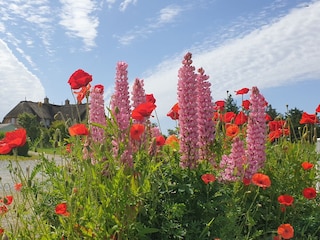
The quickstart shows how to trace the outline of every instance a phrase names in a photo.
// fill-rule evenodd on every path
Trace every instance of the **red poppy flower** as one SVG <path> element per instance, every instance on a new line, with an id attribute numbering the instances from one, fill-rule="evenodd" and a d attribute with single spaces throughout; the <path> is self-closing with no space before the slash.
<path id="1" fill-rule="evenodd" d="M 290 128 L 285 128 L 283 129 L 282 130 L 282 135 L 287 136 L 291 135 L 290 134 Z"/>
<path id="2" fill-rule="evenodd" d="M 293 204 L 294 200 L 294 198 L 290 195 L 288 195 L 284 194 L 286 195 L 281 195 L 278 197 L 278 201 L 281 205 L 290 206 Z"/>
<path id="3" fill-rule="evenodd" d="M 219 100 L 215 102 L 215 107 L 214 105 L 215 110 L 218 110 L 223 111 L 225 106 L 225 101 L 223 100 Z"/>
<path id="4" fill-rule="evenodd" d="M 167 114 L 167 116 L 169 116 L 172 120 L 176 120 L 179 119 L 179 114 L 178 112 L 180 108 L 179 107 L 178 103 L 176 103 Z"/>
<path id="5" fill-rule="evenodd" d="M 3 215 L 8 212 L 8 209 L 6 205 L 1 205 L 0 208 L 0 215 Z"/>
<path id="6" fill-rule="evenodd" d="M 131 127 L 130 131 L 130 135 L 133 140 L 140 140 L 140 138 L 142 134 L 143 133 L 145 128 L 143 124 L 133 124 Z"/>
<path id="7" fill-rule="evenodd" d="M 233 137 L 237 136 L 240 130 L 239 129 L 238 125 L 234 124 L 227 124 L 226 127 L 226 136 L 233 138 Z"/>
<path id="8" fill-rule="evenodd" d="M 303 196 L 308 199 L 314 199 L 316 196 L 316 192 L 315 188 L 311 187 L 307 187 L 309 188 L 305 188 L 303 191 Z"/>
<path id="9" fill-rule="evenodd" d="M 4 232 L 4 229 L 2 228 L 0 228 L 0 236 L 2 236 Z"/>
<path id="10" fill-rule="evenodd" d="M 314 124 L 318 122 L 319 122 L 316 115 L 314 114 L 309 114 L 305 112 L 303 112 L 302 116 L 299 123 L 302 124 Z"/>
<path id="11" fill-rule="evenodd" d="M 77 103 L 80 104 L 81 104 L 83 99 L 88 95 L 89 95 L 91 87 L 91 86 L 89 83 L 87 86 L 81 87 L 82 88 L 78 91 L 74 91 L 75 95 L 76 93 Z"/>
<path id="12" fill-rule="evenodd" d="M 266 123 L 267 122 L 272 121 L 273 120 L 271 116 L 270 115 L 266 113 L 265 116 Z"/>
<path id="13" fill-rule="evenodd" d="M 214 182 L 216 179 L 214 175 L 212 174 L 206 173 L 208 174 L 203 174 L 201 177 L 202 181 L 206 184 L 211 183 L 209 182 Z"/>
<path id="14" fill-rule="evenodd" d="M 238 125 L 241 125 L 247 122 L 248 118 L 246 114 L 242 111 L 241 111 L 236 115 L 234 123 Z"/>
<path id="15" fill-rule="evenodd" d="M 9 195 L 5 197 L 4 196 L 3 203 L 7 205 L 11 205 L 11 204 L 13 201 L 13 196 L 11 195 Z"/>
<path id="16" fill-rule="evenodd" d="M 249 110 L 250 104 L 251 104 L 249 100 L 243 100 L 242 102 L 242 106 L 245 110 Z"/>
<path id="17" fill-rule="evenodd" d="M 98 84 L 94 86 L 94 90 L 95 92 L 103 94 L 104 92 L 104 86 L 100 84 Z"/>
<path id="18" fill-rule="evenodd" d="M 222 121 L 225 123 L 230 123 L 236 116 L 237 115 L 233 112 L 226 112 L 223 116 Z"/>
<path id="19" fill-rule="evenodd" d="M 319 104 L 316 109 L 315 112 L 319 112 L 320 114 L 320 104 Z"/>
<path id="20" fill-rule="evenodd" d="M 277 233 L 284 239 L 290 239 L 294 237 L 294 228 L 289 224 L 281 224 L 278 228 Z"/>
<path id="21" fill-rule="evenodd" d="M 247 94 L 249 92 L 249 88 L 242 88 L 242 89 L 235 91 L 236 95 L 240 95 Z"/>
<path id="22" fill-rule="evenodd" d="M 269 176 L 266 175 L 261 173 L 256 173 L 252 176 L 252 179 L 251 180 L 253 184 L 259 187 L 266 188 L 271 186 L 271 182 Z"/>
<path id="23" fill-rule="evenodd" d="M 71 151 L 72 147 L 72 144 L 69 143 L 67 144 L 65 149 L 67 153 L 71 153 L 72 149 Z"/>
<path id="24" fill-rule="evenodd" d="M 27 137 L 26 133 L 26 129 L 22 128 L 19 128 L 19 129 L 9 132 L 8 132 L 5 134 L 5 138 L 2 140 L 5 142 L 9 145 L 10 148 L 20 147 L 25 145 Z"/>
<path id="25" fill-rule="evenodd" d="M 283 129 L 286 123 L 286 121 L 282 120 L 276 120 L 272 121 L 269 121 L 268 126 L 269 124 L 269 129 L 270 131 L 274 131 L 279 129 Z"/>
<path id="26" fill-rule="evenodd" d="M 145 117 L 150 117 L 150 116 L 152 112 L 156 107 L 156 105 L 154 103 L 150 102 L 144 102 L 146 103 L 139 104 L 132 112 L 132 118 L 136 120 L 144 120 Z"/>
<path id="27" fill-rule="evenodd" d="M 155 104 L 156 100 L 157 99 L 155 99 L 153 94 L 146 94 L 146 102 L 150 102 L 154 104 Z"/>
<path id="28" fill-rule="evenodd" d="M 76 124 L 70 127 L 69 127 L 68 131 L 69 129 L 69 133 L 71 136 L 84 135 L 88 135 L 89 133 L 89 131 L 85 124 L 84 124 L 78 123 L 80 124 Z"/>
<path id="29" fill-rule="evenodd" d="M 0 143 L 0 154 L 7 154 L 11 152 L 11 150 L 12 150 L 6 142 L 1 140 Z"/>
<path id="30" fill-rule="evenodd" d="M 166 140 L 164 136 L 162 135 L 158 136 L 156 138 L 156 145 L 159 146 L 163 146 L 164 145 Z"/>
<path id="31" fill-rule="evenodd" d="M 251 180 L 247 178 L 243 178 L 242 181 L 245 186 L 251 185 L 250 184 Z"/>
<path id="32" fill-rule="evenodd" d="M 274 130 L 276 131 L 271 131 L 268 135 L 268 140 L 271 142 L 275 141 L 275 139 L 279 139 L 282 135 L 281 131 L 279 130 Z"/>
<path id="33" fill-rule="evenodd" d="M 304 170 L 308 170 L 313 168 L 314 164 L 307 162 L 303 162 L 301 165 Z"/>
<path id="34" fill-rule="evenodd" d="M 14 185 L 14 188 L 16 191 L 20 191 L 23 185 L 21 184 L 23 183 L 17 183 Z"/>
<path id="35" fill-rule="evenodd" d="M 215 121 L 219 121 L 217 120 L 221 119 L 221 114 L 218 112 L 214 112 L 213 119 Z"/>
<path id="36" fill-rule="evenodd" d="M 67 211 L 67 204 L 65 203 L 61 203 L 59 204 L 55 207 L 55 213 L 59 215 L 68 216 L 71 214 Z"/>
<path id="37" fill-rule="evenodd" d="M 78 89 L 84 87 L 86 87 L 92 80 L 92 75 L 89 74 L 81 69 L 78 69 L 71 75 L 68 81 L 71 87 L 71 89 Z"/>

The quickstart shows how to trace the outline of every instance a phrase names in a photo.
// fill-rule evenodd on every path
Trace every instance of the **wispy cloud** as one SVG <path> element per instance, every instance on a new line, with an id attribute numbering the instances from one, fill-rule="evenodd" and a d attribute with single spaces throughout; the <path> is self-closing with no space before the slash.
<path id="1" fill-rule="evenodd" d="M 174 21 L 184 9 L 181 6 L 177 5 L 170 5 L 160 10 L 155 18 L 151 19 L 147 25 L 143 26 L 135 26 L 134 30 L 129 31 L 122 36 L 120 36 L 114 35 L 115 38 L 118 38 L 119 43 L 123 45 L 127 45 L 131 43 L 134 39 L 145 37 L 151 34 L 155 31 Z"/>
<path id="2" fill-rule="evenodd" d="M 124 0 L 120 2 L 119 6 L 119 10 L 123 12 L 125 11 L 130 4 L 136 4 L 137 2 L 137 0 Z M 115 4 L 117 0 L 106 0 L 106 2 L 108 6 L 108 8 L 112 8 L 114 4 Z"/>
<path id="3" fill-rule="evenodd" d="M 137 0 L 124 0 L 124 1 L 120 3 L 120 5 L 119 10 L 123 12 L 124 11 L 125 11 L 130 4 L 136 4 Z"/>
<path id="4" fill-rule="evenodd" d="M 99 21 L 97 17 L 92 14 L 97 10 L 96 5 L 94 1 L 86 0 L 76 0 L 78 1 L 70 0 L 60 0 L 62 7 L 60 15 L 61 19 L 59 23 L 67 30 L 67 34 L 72 37 L 77 37 L 82 39 L 85 45 L 85 49 L 88 50 L 95 46 L 95 39 L 97 35 L 97 28 L 99 25 Z"/>
<path id="5" fill-rule="evenodd" d="M 319 47 L 320 37 L 320 1 L 311 4 L 307 7 L 303 7 L 295 9 L 288 14 L 284 16 L 270 20 L 269 23 L 259 27 L 244 35 L 234 36 L 234 38 L 216 45 L 201 44 L 189 50 L 193 53 L 193 62 L 196 68 L 203 67 L 210 78 L 212 85 L 213 99 L 217 100 L 225 98 L 227 89 L 231 92 L 243 87 L 248 87 L 257 86 L 261 89 L 285 85 L 303 80 L 320 78 L 320 71 L 319 67 L 320 57 Z M 158 110 L 159 116 L 165 116 L 168 111 L 177 100 L 176 96 L 177 84 L 177 76 L 178 70 L 181 66 L 181 61 L 185 52 L 172 56 L 172 57 L 147 73 L 145 78 L 145 88 L 154 93 L 157 98 L 157 101 L 162 103 Z"/>
<path id="6" fill-rule="evenodd" d="M 182 10 L 183 9 L 179 6 L 175 5 L 170 5 L 160 10 L 160 13 L 158 19 L 156 23 L 156 25 L 160 25 L 171 22 Z"/>
<path id="7" fill-rule="evenodd" d="M 0 116 L 4 116 L 10 110 L 18 103 L 17 101 L 21 100 L 42 101 L 45 96 L 45 92 L 43 87 L 39 79 L 34 75 L 15 57 L 4 41 L 0 40 L 0 61 L 1 63 L 0 74 L 2 77 L 0 78 L 1 92 L 0 94 L 3 104 L 0 104 Z"/>
<path id="8" fill-rule="evenodd" d="M 118 0 L 106 0 L 106 2 L 108 6 L 108 8 L 112 8 L 113 4 Z"/>
<path id="9" fill-rule="evenodd" d="M 52 24 L 53 20 L 48 0 L 39 0 L 35 1 L 0 1 L 1 19 L 2 23 L 0 23 L 2 30 L 0 32 L 4 33 L 2 39 L 16 47 L 18 52 L 22 52 L 18 48 L 30 47 L 34 47 L 35 39 L 40 40 L 45 49 L 49 52 L 51 51 L 51 47 L 50 43 L 53 30 Z M 30 33 L 34 33 L 34 40 L 30 42 Z M 30 58 L 25 60 L 29 62 L 33 62 Z M 23 57 L 27 58 L 26 55 L 22 54 L 22 58 Z"/>

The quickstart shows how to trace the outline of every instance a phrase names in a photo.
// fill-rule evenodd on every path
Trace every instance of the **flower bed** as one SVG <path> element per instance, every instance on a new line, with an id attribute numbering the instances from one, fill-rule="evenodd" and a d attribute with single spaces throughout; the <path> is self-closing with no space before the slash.
<path id="1" fill-rule="evenodd" d="M 316 166 L 319 156 L 312 141 L 288 141 L 285 124 L 281 122 L 278 128 L 269 123 L 265 111 L 266 101 L 257 87 L 240 89 L 237 93 L 243 95 L 250 92 L 250 100 L 243 106 L 242 113 L 225 113 L 222 106 L 212 102 L 208 77 L 202 68 L 195 72 L 189 52 L 184 58 L 178 73 L 178 101 L 167 115 L 178 121 L 177 134 L 165 137 L 156 126 L 150 122 L 150 116 L 156 108 L 156 99 L 151 94 L 145 94 L 142 80 L 136 79 L 133 87 L 131 107 L 127 71 L 127 63 L 121 62 L 117 63 L 115 89 L 109 109 L 105 113 L 102 85 L 88 87 L 93 77 L 82 70 L 77 71 L 68 79 L 72 89 L 81 89 L 76 92 L 79 103 L 87 96 L 89 109 L 88 122 L 72 124 L 69 128 L 70 138 L 64 140 L 66 147 L 61 166 L 44 157 L 27 176 L 19 168 L 11 169 L 16 183 L 15 195 L 18 201 L 9 194 L 1 198 L 0 211 L 2 223 L 8 223 L 1 230 L 11 239 L 206 239 L 317 239 L 320 234 L 320 209 L 316 186 L 318 179 Z M 317 116 L 310 118 L 304 114 L 306 125 L 318 122 Z M 14 221 L 7 221 L 8 217 L 14 214 Z"/>

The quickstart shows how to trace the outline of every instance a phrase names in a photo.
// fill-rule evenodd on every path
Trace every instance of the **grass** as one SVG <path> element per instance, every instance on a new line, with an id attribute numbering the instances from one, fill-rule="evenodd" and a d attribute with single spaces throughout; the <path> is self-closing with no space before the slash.
<path id="1" fill-rule="evenodd" d="M 17 157 L 13 155 L 0 155 L 0 161 L 13 160 L 17 160 L 21 161 L 26 160 L 34 160 L 38 159 L 38 155 L 34 154 L 28 154 L 28 156 L 17 156 Z"/>
<path id="2" fill-rule="evenodd" d="M 53 148 L 48 148 L 49 147 L 45 148 L 37 148 L 36 147 L 35 152 L 39 153 L 52 154 L 52 155 L 56 154 L 60 154 L 62 152 L 63 148 L 59 147 L 55 148 L 51 147 Z"/>
<path id="3" fill-rule="evenodd" d="M 0 161 L 13 160 L 17 160 L 21 161 L 28 160 L 35 160 L 39 159 L 39 154 L 43 153 L 46 154 L 54 155 L 58 155 L 61 153 L 62 149 L 63 148 L 37 148 L 35 152 L 34 149 L 32 149 L 28 152 L 28 156 L 17 156 L 17 157 L 13 155 L 1 155 L 0 153 Z"/>

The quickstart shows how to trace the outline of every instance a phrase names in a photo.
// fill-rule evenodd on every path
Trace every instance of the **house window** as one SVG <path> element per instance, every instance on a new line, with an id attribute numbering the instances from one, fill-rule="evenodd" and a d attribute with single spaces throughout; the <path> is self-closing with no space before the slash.
<path id="1" fill-rule="evenodd" d="M 11 118 L 11 123 L 14 124 L 16 123 L 16 119 L 15 118 Z"/>

